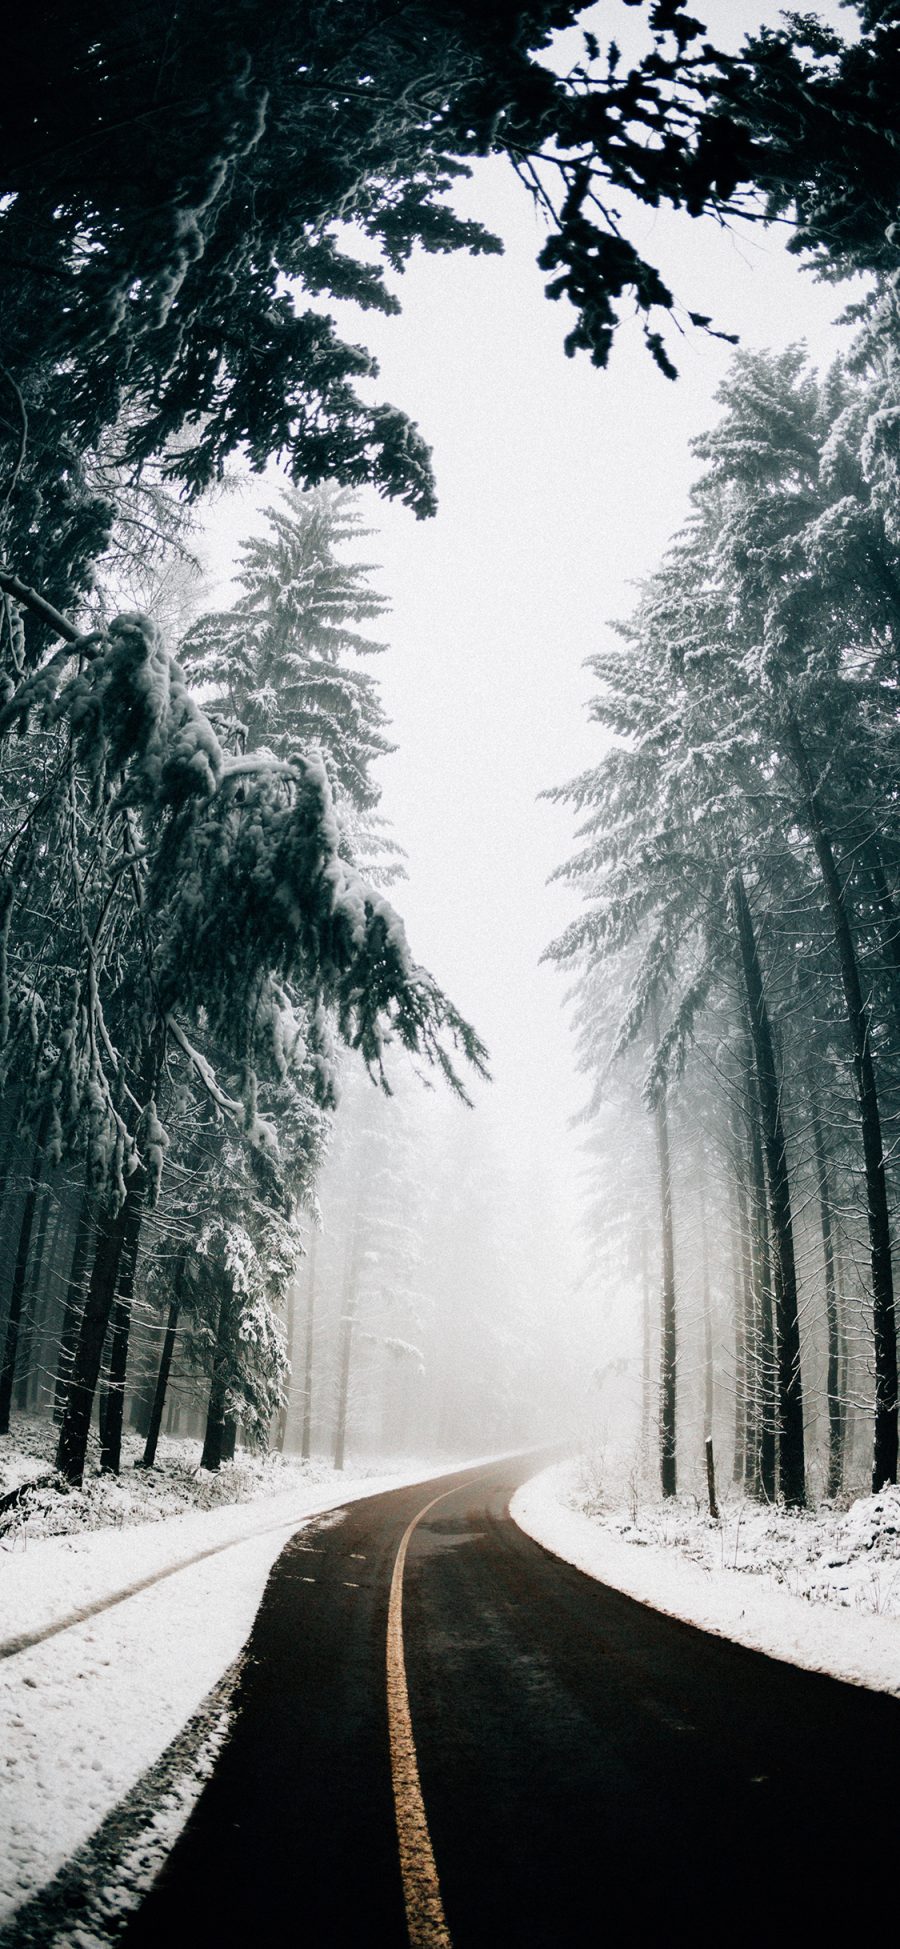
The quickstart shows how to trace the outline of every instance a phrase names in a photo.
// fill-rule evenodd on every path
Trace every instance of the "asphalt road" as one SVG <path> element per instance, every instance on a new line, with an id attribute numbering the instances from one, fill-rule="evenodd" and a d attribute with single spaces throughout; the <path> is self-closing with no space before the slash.
<path id="1" fill-rule="evenodd" d="M 408 1937 L 398 1854 L 387 1722 L 385 1651 L 390 1580 L 402 1533 L 433 1495 L 442 1498 L 410 1537 L 404 1584 L 404 1638 L 410 1709 L 425 1807 L 452 1949 L 536 1949 L 657 1942 L 803 1944 L 893 1932 L 900 1823 L 900 1702 L 799 1671 L 668 1620 L 556 1561 L 516 1529 L 506 1513 L 509 1494 L 535 1467 L 529 1458 L 454 1479 L 374 1497 L 297 1534 L 273 1569 L 252 1637 L 231 1739 L 161 1877 L 126 1931 L 127 1949 L 300 1944 L 305 1949 L 403 1949 Z"/>

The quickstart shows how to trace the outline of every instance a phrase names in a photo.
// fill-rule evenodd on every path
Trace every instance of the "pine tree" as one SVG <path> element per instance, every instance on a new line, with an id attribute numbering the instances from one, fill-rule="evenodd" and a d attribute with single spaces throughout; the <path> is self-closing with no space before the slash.
<path id="1" fill-rule="evenodd" d="M 870 456 L 869 433 L 890 409 L 891 380 L 861 391 L 838 369 L 819 387 L 796 351 L 776 359 L 743 356 L 723 394 L 727 410 L 719 427 L 697 447 L 726 496 L 717 495 L 717 555 L 741 626 L 731 628 L 731 661 L 741 663 L 760 717 L 782 758 L 782 784 L 814 854 L 832 924 L 853 1064 L 865 1166 L 870 1237 L 876 1381 L 873 1483 L 897 1478 L 897 1361 L 889 1207 L 871 1007 L 861 971 L 856 884 L 859 866 L 871 867 L 873 805 L 880 799 L 891 831 L 893 788 L 884 766 L 895 760 L 894 672 L 900 611 L 900 560 L 884 507 L 883 484 Z M 892 907 L 880 849 L 881 905 Z M 842 745 L 840 766 L 832 761 L 836 736 Z"/>
<path id="2" fill-rule="evenodd" d="M 375 679 L 358 662 L 382 651 L 386 645 L 362 633 L 361 626 L 380 619 L 389 605 L 371 586 L 371 565 L 346 558 L 346 549 L 366 537 L 352 494 L 328 485 L 304 495 L 287 489 L 280 506 L 267 509 L 268 534 L 245 541 L 239 553 L 238 578 L 243 591 L 231 610 L 204 614 L 193 624 L 178 653 L 189 679 L 203 688 L 212 717 L 239 725 L 238 737 L 252 748 L 265 748 L 287 761 L 319 752 L 356 856 L 382 853 L 388 844 L 372 827 L 381 792 L 371 767 L 392 749 Z"/>
<path id="3" fill-rule="evenodd" d="M 566 74 L 545 57 L 554 35 L 580 19 L 572 0 L 403 6 L 368 0 L 362 11 L 290 0 L 274 18 L 262 1 L 199 0 L 181 14 L 51 4 L 20 15 L 7 41 L 0 169 L 2 465 L 6 494 L 0 548 L 9 568 L 66 610 L 86 591 L 116 514 L 113 499 L 93 485 L 84 460 L 127 415 L 126 464 L 156 460 L 192 493 L 212 483 L 239 449 L 259 468 L 280 454 L 298 485 L 371 483 L 426 515 L 435 505 L 429 452 L 403 411 L 363 394 L 376 365 L 364 347 L 343 340 L 318 300 L 330 297 L 390 313 L 398 304 L 385 272 L 402 270 L 413 249 L 495 251 L 500 241 L 455 214 L 446 197 L 475 156 L 505 155 L 548 225 L 539 260 L 551 299 L 565 298 L 575 315 L 564 345 L 604 366 L 623 309 L 637 308 L 652 357 L 670 374 L 673 294 L 613 211 L 619 190 L 651 208 L 793 218 L 797 246 L 832 275 L 864 268 L 895 274 L 897 157 L 892 106 L 898 30 L 880 5 L 864 7 L 861 38 L 849 42 L 800 15 L 750 41 L 737 59 L 718 54 L 684 0 L 646 0 L 647 50 L 630 70 L 591 30 Z M 48 640 L 35 616 L 28 626 L 34 655 Z M 353 254 L 354 226 L 367 246 Z"/>
<path id="4" fill-rule="evenodd" d="M 90 1412 L 125 1245 L 138 1211 L 157 1188 L 168 1142 L 157 1112 L 166 1050 L 172 1046 L 199 1090 L 264 1148 L 272 1129 L 257 1109 L 254 1063 L 264 1058 L 284 1079 L 299 1061 L 312 1097 L 327 1105 L 334 1093 L 333 1037 L 354 1044 L 378 1073 L 386 1039 L 436 1062 L 454 1086 L 455 1072 L 440 1023 L 482 1064 L 481 1048 L 424 971 L 413 966 L 399 917 L 344 858 L 329 780 L 322 757 L 229 756 L 147 618 L 123 617 L 84 648 L 76 630 L 48 665 L 19 683 L 3 716 L 4 729 L 34 723 L 60 757 L 48 790 L 34 797 L 10 844 L 20 860 L 37 839 L 39 868 L 64 919 L 49 962 L 47 930 L 31 922 L 32 905 L 9 907 L 12 966 L 5 985 L 8 1027 L 5 1063 L 21 1089 L 49 1099 L 61 1142 L 89 1159 L 100 1202 L 97 1244 L 60 1438 L 60 1466 L 76 1480 L 83 1468 Z M 200 1046 L 204 1037 L 238 1079 L 238 1091 Z M 302 996 L 302 1025 L 291 993 Z"/>
<path id="5" fill-rule="evenodd" d="M 824 1175 L 808 1139 L 797 1154 L 782 1118 L 792 1082 L 797 1117 L 810 1089 L 791 1037 L 815 1049 L 823 1087 L 836 1091 L 835 1058 L 851 1061 L 865 1175 L 875 1355 L 875 1484 L 896 1474 L 896 1363 L 888 1183 L 880 1097 L 895 1088 L 897 988 L 896 672 L 900 556 L 894 516 L 895 365 L 871 350 L 886 338 L 883 312 L 876 330 L 868 317 L 860 350 L 861 380 L 839 367 L 818 382 L 797 350 L 775 357 L 742 354 L 722 392 L 723 418 L 696 447 L 707 464 L 689 523 L 648 588 L 618 650 L 592 660 L 603 685 L 593 712 L 620 739 L 600 766 L 560 793 L 586 813 L 582 849 L 564 871 L 589 904 L 552 952 L 592 982 L 592 969 L 630 957 L 612 1053 L 624 1053 L 638 1037 L 654 993 L 671 992 L 671 1022 L 646 1077 L 649 1098 L 663 1086 L 735 963 L 756 1072 L 747 1093 L 751 1132 L 757 1115 L 765 1165 L 768 1243 L 759 1235 L 758 1269 L 771 1252 L 782 1492 L 799 1501 L 803 1480 L 797 1287 L 789 1173 Z M 746 1362 L 757 1332 L 763 1381 L 767 1372 L 765 1278 L 756 1270 L 756 1298 L 744 1318 L 739 1355 Z M 830 1400 L 839 1358 L 827 1219 L 824 1268 Z"/>

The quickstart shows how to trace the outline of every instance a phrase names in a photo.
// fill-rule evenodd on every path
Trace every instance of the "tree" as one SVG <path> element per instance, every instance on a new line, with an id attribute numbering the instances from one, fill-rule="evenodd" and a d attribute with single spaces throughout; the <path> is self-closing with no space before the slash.
<path id="1" fill-rule="evenodd" d="M 231 611 L 203 614 L 192 627 L 180 649 L 187 673 L 209 696 L 208 710 L 240 743 L 258 744 L 289 764 L 316 755 L 325 766 L 340 821 L 340 847 L 347 858 L 363 859 L 380 881 L 397 871 L 381 862 L 390 845 L 376 822 L 380 788 L 371 767 L 391 749 L 375 679 L 356 664 L 384 647 L 361 632 L 360 625 L 378 618 L 388 605 L 371 587 L 369 565 L 345 559 L 345 548 L 363 533 L 350 493 L 327 486 L 306 494 L 284 493 L 281 506 L 267 510 L 269 533 L 244 543 L 240 559 L 241 594 Z M 345 1428 L 356 1281 L 350 1280 L 340 1423 Z M 304 997 L 293 989 L 291 999 L 302 1022 Z M 357 1095 L 355 1121 L 367 1122 Z M 298 1184 L 305 1170 L 300 1157 L 296 1175 Z M 284 1106 L 278 1123 L 285 1138 Z"/>
<path id="2" fill-rule="evenodd" d="M 332 1033 L 355 1046 L 378 1074 L 385 1041 L 395 1039 L 456 1077 L 438 1018 L 482 1066 L 480 1046 L 425 972 L 413 965 L 398 916 L 344 858 L 329 782 L 320 755 L 286 761 L 250 753 L 230 758 L 147 618 L 125 616 L 89 644 L 59 618 L 59 634 L 75 639 L 17 688 L 4 716 L 5 729 L 36 718 L 59 747 L 62 763 L 24 821 L 32 838 L 49 825 L 68 834 L 62 857 L 50 862 L 51 878 L 65 864 L 78 894 L 51 982 L 40 970 L 41 1031 L 36 1044 L 25 1033 L 36 995 L 32 951 L 43 957 L 48 936 L 26 929 L 21 979 L 7 986 L 10 1025 L 6 1059 L 25 1086 L 30 1077 L 65 1115 L 64 1140 L 90 1155 L 101 1200 L 97 1244 L 60 1437 L 59 1466 L 79 1480 L 102 1351 L 126 1242 L 145 1197 L 159 1181 L 167 1143 L 157 1104 L 168 1048 L 220 1111 L 234 1118 L 258 1147 L 274 1141 L 257 1108 L 254 1064 L 268 1048 L 283 1076 L 299 1062 L 314 1097 L 326 1104 L 333 1095 Z M 205 1035 L 244 1079 L 238 1096 L 199 1046 Z M 90 812 L 91 871 L 85 876 L 71 847 L 80 845 Z M 304 998 L 303 1034 L 289 1000 L 292 985 Z"/>
<path id="3" fill-rule="evenodd" d="M 473 156 L 505 154 L 548 222 L 540 259 L 551 298 L 565 297 L 576 314 L 565 347 L 605 365 L 624 301 L 640 314 L 651 353 L 667 373 L 675 371 L 662 333 L 676 302 L 658 271 L 629 239 L 608 198 L 624 191 L 650 207 L 796 216 L 798 246 L 830 269 L 897 269 L 892 78 L 898 27 L 875 2 L 863 9 L 861 41 L 850 45 L 801 18 L 751 41 L 735 60 L 716 51 L 683 0 L 647 0 L 647 51 L 630 69 L 589 30 L 573 69 L 557 73 L 551 43 L 582 11 L 568 0 L 401 5 L 368 0 L 361 10 L 292 0 L 274 16 L 260 1 L 201 0 L 172 18 L 150 7 L 114 16 L 97 0 L 74 10 L 55 1 L 17 21 L 6 50 L 0 190 L 7 558 L 64 608 L 83 591 L 111 520 L 111 503 L 89 484 L 82 459 L 129 408 L 123 455 L 138 466 L 154 455 L 194 493 L 219 475 L 230 454 L 242 448 L 257 467 L 281 453 L 298 484 L 371 482 L 426 515 L 435 504 L 429 457 L 421 435 L 392 404 L 368 404 L 357 386 L 376 372 L 368 352 L 341 340 L 319 300 L 351 297 L 364 308 L 397 309 L 384 270 L 401 270 L 413 248 L 498 250 L 498 240 L 455 215 L 446 196 Z M 352 231 L 362 232 L 368 251 L 354 255 Z"/>
<path id="4" fill-rule="evenodd" d="M 812 15 L 786 14 L 780 27 L 750 34 L 738 59 L 727 66 L 718 100 L 718 111 L 734 115 L 752 144 L 754 178 L 764 192 L 768 217 L 788 216 L 795 227 L 789 248 L 806 257 L 820 274 L 831 280 L 860 271 L 894 274 L 898 268 L 895 220 L 900 184 L 900 156 L 893 103 L 900 38 L 900 23 L 889 0 L 858 0 L 859 37 L 845 38 Z"/>
<path id="5" fill-rule="evenodd" d="M 674 1496 L 677 1488 L 676 1421 L 677 1332 L 675 1270 L 669 1128 L 665 1084 L 657 1090 L 654 1114 L 659 1182 L 659 1197 L 662 1251 L 660 1358 L 660 1475 L 663 1497 Z M 658 1025 L 655 1021 L 654 1026 L 658 1042 Z"/>
<path id="6" fill-rule="evenodd" d="M 855 389 L 839 368 L 819 387 L 796 351 L 777 359 L 742 355 L 723 395 L 727 409 L 717 430 L 698 445 L 715 483 L 729 483 L 726 500 L 717 497 L 715 547 L 742 623 L 730 633 L 743 656 L 760 717 L 782 758 L 783 783 L 815 856 L 833 930 L 853 1062 L 865 1167 L 870 1241 L 876 1383 L 873 1484 L 897 1479 L 897 1362 L 889 1204 L 870 1003 L 863 990 L 854 897 L 858 867 L 876 850 L 882 906 L 893 912 L 881 851 L 873 838 L 873 803 L 881 802 L 891 832 L 894 789 L 889 766 L 896 761 L 894 687 L 900 614 L 900 558 L 884 505 L 885 454 L 870 434 L 894 410 L 891 374 L 882 375 L 874 388 Z M 833 763 L 837 735 L 842 745 L 840 765 Z"/>
<path id="7" fill-rule="evenodd" d="M 392 1065 L 389 1096 L 375 1091 L 358 1065 L 347 1059 L 328 1157 L 316 1187 L 323 1231 L 315 1249 L 319 1320 L 317 1393 L 323 1439 L 332 1446 L 335 1466 L 342 1469 L 350 1444 L 391 1454 L 403 1448 L 424 1370 L 422 1346 L 426 1307 L 422 1298 L 422 1223 L 434 1192 L 430 1173 L 422 1157 L 422 1135 L 417 1115 L 418 1095 L 404 1066 Z M 308 1405 L 304 1400 L 303 1433 L 307 1439 Z"/>
<path id="8" fill-rule="evenodd" d="M 392 749 L 376 680 L 357 663 L 383 650 L 384 644 L 363 634 L 359 627 L 383 616 L 388 602 L 370 586 L 371 565 L 344 558 L 346 546 L 366 537 L 351 493 L 327 485 L 304 495 L 286 490 L 280 506 L 267 509 L 268 534 L 247 540 L 240 551 L 238 572 L 243 591 L 230 611 L 205 613 L 195 620 L 178 653 L 190 681 L 203 686 L 213 718 L 236 721 L 241 740 L 287 760 L 320 751 L 355 855 L 387 852 L 389 843 L 373 823 L 381 792 L 371 767 Z"/>
<path id="9" fill-rule="evenodd" d="M 749 902 L 741 873 L 737 869 L 730 875 L 728 892 L 734 920 L 760 1106 L 773 1239 L 775 1328 L 780 1424 L 781 1489 L 787 1503 L 798 1506 L 805 1502 L 805 1467 L 800 1345 L 799 1300 L 796 1271 L 787 1146 L 781 1102 L 781 1087 L 762 972 Z"/>
<path id="10" fill-rule="evenodd" d="M 282 1310 L 283 1294 L 296 1269 L 299 1245 L 293 1198 L 275 1180 L 263 1157 L 250 1152 L 242 1165 L 257 1180 L 255 1198 L 234 1198 L 236 1158 L 230 1171 L 217 1170 L 213 1209 L 201 1224 L 192 1253 L 193 1287 L 189 1347 L 211 1381 L 201 1466 L 216 1471 L 224 1458 L 228 1423 L 241 1428 L 246 1444 L 265 1447 L 273 1420 L 281 1406 L 289 1373 Z"/>
<path id="11" fill-rule="evenodd" d="M 746 1090 L 750 1136 L 758 1119 L 769 1206 L 753 1269 L 752 1228 L 747 1232 L 747 1275 L 757 1295 L 744 1316 L 739 1351 L 745 1363 L 757 1339 L 764 1390 L 769 1364 L 765 1261 L 771 1255 L 782 1492 L 795 1501 L 804 1493 L 799 1314 L 790 1176 L 810 1174 L 822 1212 L 828 1403 L 840 1362 L 825 1162 L 807 1127 L 797 1155 L 785 1116 L 793 1071 L 796 1122 L 812 1090 L 836 1095 L 837 1063 L 851 1064 L 865 1184 L 864 1214 L 869 1229 L 875 1378 L 873 1484 L 896 1474 L 897 1383 L 888 1172 L 880 1104 L 896 1090 L 897 956 L 896 704 L 900 567 L 896 521 L 896 366 L 885 308 L 867 316 L 857 356 L 862 378 L 839 367 L 818 381 L 796 348 L 779 356 L 740 354 L 722 393 L 723 419 L 696 447 L 707 464 L 687 527 L 648 586 L 635 619 L 619 633 L 624 648 L 592 659 L 603 686 L 593 712 L 623 742 L 562 794 L 587 814 L 581 849 L 564 873 L 587 896 L 588 908 L 552 951 L 593 981 L 593 969 L 641 950 L 621 989 L 613 1053 L 624 1053 L 640 1033 L 653 993 L 682 990 L 645 1082 L 650 1100 L 678 1064 L 735 959 L 755 1072 Z M 745 1450 L 752 1456 L 754 1407 L 745 1366 Z M 830 1469 L 834 1477 L 840 1403 L 833 1402 Z M 759 1185 L 753 1139 L 749 1184 Z"/>
<path id="12" fill-rule="evenodd" d="M 3 1359 L 0 1368 L 0 1434 L 8 1434 L 16 1367 L 20 1327 L 31 1240 L 51 1117 L 49 1103 L 41 1111 L 34 1147 L 30 1180 L 26 1190 L 16 1250 L 6 1329 Z"/>

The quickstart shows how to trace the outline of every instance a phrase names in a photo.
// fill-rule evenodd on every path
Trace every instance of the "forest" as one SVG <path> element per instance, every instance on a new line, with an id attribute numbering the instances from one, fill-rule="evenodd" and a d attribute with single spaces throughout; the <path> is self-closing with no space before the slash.
<path id="1" fill-rule="evenodd" d="M 594 1232 L 600 1254 L 643 1254 L 645 1415 L 650 1412 L 650 1367 L 659 1372 L 659 1470 L 663 1496 L 676 1494 L 681 1373 L 689 1385 L 689 1422 L 719 1436 L 738 1482 L 752 1494 L 802 1505 L 809 1479 L 829 1498 L 841 1494 L 847 1458 L 870 1444 L 873 1487 L 897 1479 L 897 1362 L 891 1239 L 896 1196 L 898 910 L 896 905 L 897 489 L 897 296 L 887 288 L 866 312 L 853 361 L 817 377 L 802 352 L 738 355 L 721 396 L 722 418 L 695 446 L 703 465 L 690 518 L 609 647 L 594 659 L 593 717 L 611 735 L 602 762 L 558 791 L 580 814 L 580 849 L 559 871 L 587 904 L 549 953 L 572 975 L 581 1065 L 593 1081 Z M 658 1217 L 651 1248 L 643 1192 L 647 1148 L 655 1157 Z M 676 1235 L 692 1271 L 687 1322 L 676 1275 Z M 651 1320 L 648 1264 L 660 1267 L 660 1316 Z"/>
<path id="2" fill-rule="evenodd" d="M 375 675 L 386 597 L 359 555 L 363 487 L 430 517 L 438 493 L 426 438 L 400 407 L 374 398 L 375 359 L 340 335 L 328 303 L 396 312 L 395 278 L 415 252 L 495 254 L 502 241 L 453 209 L 452 191 L 481 157 L 504 156 L 545 225 L 537 264 L 565 325 L 561 352 L 605 368 L 617 333 L 637 318 L 649 361 L 677 384 L 678 337 L 723 333 L 631 240 L 622 207 L 790 229 L 792 250 L 827 282 L 855 278 L 853 353 L 819 373 L 800 349 L 735 353 L 717 422 L 700 442 L 691 517 L 592 669 L 598 762 L 549 794 L 577 813 L 577 850 L 558 872 L 581 906 L 547 954 L 566 971 L 587 1095 L 589 1277 L 632 1291 L 641 1339 L 639 1439 L 667 1498 L 706 1440 L 749 1495 L 792 1505 L 840 1494 L 865 1465 L 875 1489 L 898 1478 L 897 1346 L 893 1274 L 900 1074 L 900 828 L 896 788 L 900 624 L 897 6 L 868 0 L 853 36 L 797 15 L 724 54 L 680 0 L 640 6 L 647 50 L 629 67 L 601 17 L 566 3 L 281 7 L 202 0 L 182 13 L 49 3 L 12 27 L 0 148 L 0 1126 L 3 1325 L 0 1436 L 17 1415 L 51 1421 L 61 1481 L 120 1471 L 126 1427 L 152 1469 L 163 1430 L 194 1435 L 212 1472 L 242 1447 L 403 1452 L 429 1443 L 476 1454 L 523 1437 L 521 1404 L 539 1394 L 548 1332 L 547 1235 L 496 1237 L 465 1103 L 491 1066 L 481 1035 L 413 954 L 402 919 L 403 843 L 381 816 L 377 765 L 392 743 Z M 231 607 L 205 608 L 192 566 L 195 527 L 237 470 L 276 463 L 285 488 L 240 552 Z M 528 1431 L 537 1440 L 563 1427 L 575 1347 Z M 525 1294 L 529 1331 L 514 1330 L 496 1292 Z M 553 37 L 579 28 L 579 58 L 559 72 Z M 440 1260 L 455 1298 L 439 1305 L 426 1269 Z M 436 1082 L 443 1108 L 422 1125 L 422 1080 Z"/>

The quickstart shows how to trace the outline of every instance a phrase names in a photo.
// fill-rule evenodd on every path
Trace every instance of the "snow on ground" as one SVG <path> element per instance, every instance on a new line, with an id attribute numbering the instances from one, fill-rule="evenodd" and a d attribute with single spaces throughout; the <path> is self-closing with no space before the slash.
<path id="1" fill-rule="evenodd" d="M 273 1562 L 292 1533 L 309 1519 L 354 1500 L 433 1475 L 434 1464 L 411 1464 L 400 1473 L 340 1475 L 323 1465 L 240 1461 L 215 1479 L 197 1473 L 198 1448 L 172 1447 L 156 1480 L 126 1469 L 117 1481 L 88 1480 L 82 1497 L 29 1489 L 0 1545 L 0 1927 L 64 1866 L 164 1754 L 194 1714 L 200 1713 L 198 1739 L 178 1777 L 165 1783 L 164 1844 L 170 1845 L 203 1782 L 191 1776 L 211 1764 L 210 1729 L 200 1710 L 245 1644 Z M 62 1934 L 23 1933 L 20 1939 L 86 1944 L 111 1937 L 63 1929 Z M 6 1451 L 0 1490 L 30 1474 L 19 1455 Z M 117 1603 L 118 1595 L 149 1579 L 147 1587 Z M 17 1642 L 44 1634 L 44 1640 L 17 1650 Z M 88 1610 L 82 1621 L 66 1625 L 73 1613 Z M 225 1503 L 229 1489 L 248 1500 Z M 195 1506 L 214 1495 L 217 1507 Z"/>
<path id="2" fill-rule="evenodd" d="M 38 1424 L 0 1445 L 0 1494 L 30 1484 L 0 1519 L 0 1920 L 1 1944 L 86 1949 L 112 1943 L 182 1827 L 228 1730 L 230 1693 L 271 1566 L 291 1533 L 322 1520 L 348 1502 L 441 1473 L 430 1461 L 390 1474 L 337 1475 L 324 1464 L 242 1458 L 213 1478 L 198 1472 L 196 1444 L 169 1443 L 151 1477 L 126 1466 L 118 1479 L 87 1478 L 84 1492 L 65 1494 L 33 1480 L 48 1471 Z M 564 1560 L 662 1611 L 788 1661 L 900 1696 L 900 1489 L 860 1499 L 848 1509 L 798 1513 L 732 1500 L 712 1526 L 693 1502 L 612 1508 L 588 1467 L 570 1463 L 544 1471 L 515 1494 L 511 1513 L 529 1535 Z"/>
<path id="3" fill-rule="evenodd" d="M 515 1521 L 540 1545 L 587 1574 L 667 1614 L 796 1665 L 900 1696 L 900 1488 L 856 1500 L 848 1510 L 793 1512 L 740 1499 L 723 1505 L 719 1524 L 712 1524 L 693 1499 L 630 1509 L 606 1506 L 586 1464 L 567 1462 L 544 1471 L 517 1491 L 510 1506 Z"/>
<path id="4" fill-rule="evenodd" d="M 121 1474 L 99 1474 L 99 1441 L 92 1433 L 83 1489 L 68 1488 L 55 1473 L 54 1460 L 58 1431 L 47 1418 L 17 1418 L 10 1436 L 0 1438 L 0 1537 L 6 1545 L 13 1536 L 43 1536 L 159 1520 L 183 1513 L 251 1500 L 278 1487 L 283 1469 L 295 1470 L 296 1459 L 275 1454 L 238 1453 L 236 1460 L 215 1473 L 199 1470 L 199 1443 L 194 1439 L 161 1438 L 156 1465 L 148 1472 L 136 1467 L 143 1453 L 143 1441 L 130 1432 L 124 1435 Z M 325 1462 L 315 1461 L 303 1464 L 303 1481 L 332 1480 L 333 1473 Z"/>

